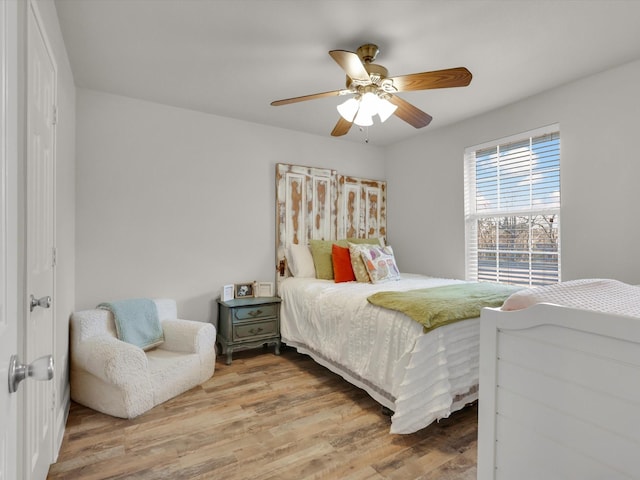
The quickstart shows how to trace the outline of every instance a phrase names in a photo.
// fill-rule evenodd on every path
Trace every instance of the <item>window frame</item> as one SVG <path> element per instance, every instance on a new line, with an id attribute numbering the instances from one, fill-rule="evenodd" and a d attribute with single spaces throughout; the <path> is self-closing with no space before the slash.
<path id="1" fill-rule="evenodd" d="M 557 256 L 557 282 L 561 281 L 561 157 L 561 148 L 560 127 L 557 123 L 517 134 L 465 148 L 464 155 L 464 195 L 465 247 L 465 276 L 468 281 L 478 281 L 480 269 L 479 264 L 479 253 L 485 251 L 478 248 L 478 220 L 484 218 L 515 217 L 527 217 L 532 218 L 538 215 L 556 215 L 557 241 L 557 252 L 552 253 Z M 530 201 L 530 206 L 511 208 L 498 206 L 494 208 L 477 211 L 476 153 L 481 151 L 517 143 L 528 141 L 530 149 L 532 140 L 550 134 L 558 134 L 558 201 L 557 206 L 547 206 L 537 207 Z M 531 282 L 537 278 L 532 275 L 536 271 L 531 269 L 531 260 L 535 254 L 541 253 L 532 249 L 531 238 L 529 233 L 529 243 L 526 252 L 529 256 L 528 285 L 533 286 L 544 284 L 555 283 L 555 279 L 548 282 L 541 281 Z M 508 250 L 501 251 L 498 233 L 496 233 L 495 255 L 508 254 Z M 500 284 L 499 258 L 496 263 L 496 281 Z M 508 274 L 509 270 L 504 270 L 504 277 L 514 277 L 514 273 Z M 497 172 L 496 183 L 500 183 L 500 176 Z M 531 169 L 528 176 L 531 178 Z"/>

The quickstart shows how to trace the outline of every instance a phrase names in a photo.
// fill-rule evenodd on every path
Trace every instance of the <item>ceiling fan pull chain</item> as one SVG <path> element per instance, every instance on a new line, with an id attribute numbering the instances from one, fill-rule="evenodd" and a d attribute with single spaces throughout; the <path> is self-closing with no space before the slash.
<path id="1" fill-rule="evenodd" d="M 369 134 L 369 128 L 368 126 L 364 127 L 360 126 L 360 131 L 364 133 L 365 135 L 365 139 L 364 141 L 367 145 L 369 142 L 369 137 L 368 132 Z"/>

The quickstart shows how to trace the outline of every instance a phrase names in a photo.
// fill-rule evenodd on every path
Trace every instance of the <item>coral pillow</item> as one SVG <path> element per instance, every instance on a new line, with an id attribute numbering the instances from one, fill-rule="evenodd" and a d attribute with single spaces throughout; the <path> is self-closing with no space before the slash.
<path id="1" fill-rule="evenodd" d="M 335 283 L 355 281 L 356 279 L 352 266 L 349 248 L 342 247 L 333 243 L 332 248 L 332 258 Z"/>

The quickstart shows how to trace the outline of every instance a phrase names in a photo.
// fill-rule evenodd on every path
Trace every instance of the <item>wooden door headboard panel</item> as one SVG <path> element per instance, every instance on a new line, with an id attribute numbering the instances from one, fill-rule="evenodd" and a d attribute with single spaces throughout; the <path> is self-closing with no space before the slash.
<path id="1" fill-rule="evenodd" d="M 338 238 L 361 238 L 386 237 L 386 182 L 382 181 L 357 178 L 348 176 L 338 175 Z"/>
<path id="2" fill-rule="evenodd" d="M 308 244 L 310 239 L 331 240 L 346 238 L 357 238 L 380 237 L 386 240 L 386 182 L 340 175 L 335 170 L 278 163 L 276 169 L 276 264 L 280 277 L 288 275 L 285 260 L 285 251 L 290 244 Z"/>

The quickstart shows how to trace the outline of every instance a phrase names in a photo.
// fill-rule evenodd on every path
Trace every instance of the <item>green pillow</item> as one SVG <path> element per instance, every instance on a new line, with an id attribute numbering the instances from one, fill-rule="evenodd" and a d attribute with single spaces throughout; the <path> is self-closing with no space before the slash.
<path id="1" fill-rule="evenodd" d="M 348 243 L 383 245 L 379 238 L 365 238 L 367 239 L 352 238 L 334 241 L 328 240 L 310 240 L 309 244 L 316 272 L 316 278 L 321 279 L 330 280 L 334 279 L 332 255 L 332 245 L 336 244 L 343 247 L 348 247 Z"/>
<path id="2" fill-rule="evenodd" d="M 338 242 L 323 240 L 309 240 L 310 248 L 316 273 L 316 278 L 321 279 L 330 280 L 334 279 L 332 257 L 331 253 L 333 243 L 340 244 Z"/>

